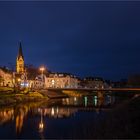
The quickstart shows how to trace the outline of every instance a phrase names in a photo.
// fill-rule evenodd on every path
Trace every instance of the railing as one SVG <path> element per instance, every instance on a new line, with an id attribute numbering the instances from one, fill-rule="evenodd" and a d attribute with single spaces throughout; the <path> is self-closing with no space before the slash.
<path id="1" fill-rule="evenodd" d="M 99 89 L 93 88 L 45 88 L 48 90 L 71 90 L 84 91 L 140 91 L 140 88 L 97 88 Z"/>

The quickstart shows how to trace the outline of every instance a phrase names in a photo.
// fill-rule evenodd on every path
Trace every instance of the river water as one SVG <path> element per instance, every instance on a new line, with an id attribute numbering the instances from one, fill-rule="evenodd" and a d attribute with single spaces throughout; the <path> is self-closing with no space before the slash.
<path id="1" fill-rule="evenodd" d="M 99 92 L 88 96 L 73 97 L 60 99 L 52 99 L 45 103 L 44 102 L 34 103 L 19 104 L 14 106 L 8 107 L 0 107 L 0 139 L 15 139 L 19 138 L 28 139 L 53 139 L 51 138 L 58 139 L 56 138 L 63 139 L 69 138 L 72 139 L 77 139 L 110 138 L 140 138 L 140 97 L 138 97 L 134 94 L 131 94 L 127 92 L 123 93 L 103 93 Z"/>

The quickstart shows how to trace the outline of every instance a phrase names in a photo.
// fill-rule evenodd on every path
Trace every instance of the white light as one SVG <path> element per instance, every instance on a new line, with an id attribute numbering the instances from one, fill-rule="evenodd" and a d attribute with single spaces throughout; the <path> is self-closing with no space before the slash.
<path id="1" fill-rule="evenodd" d="M 39 124 L 39 128 L 42 129 L 43 129 L 44 125 L 42 122 Z"/>
<path id="2" fill-rule="evenodd" d="M 21 86 L 24 86 L 24 83 L 21 83 Z"/>
<path id="3" fill-rule="evenodd" d="M 27 82 L 26 86 L 28 87 L 29 85 Z"/>
<path id="4" fill-rule="evenodd" d="M 53 78 L 52 83 L 54 86 L 55 81 Z"/>

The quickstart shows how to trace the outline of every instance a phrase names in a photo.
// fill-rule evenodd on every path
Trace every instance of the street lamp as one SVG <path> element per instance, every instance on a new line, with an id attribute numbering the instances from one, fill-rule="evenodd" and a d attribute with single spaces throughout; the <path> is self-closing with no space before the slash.
<path id="1" fill-rule="evenodd" d="M 22 81 L 20 80 L 22 79 L 18 78 L 18 82 Z"/>
<path id="2" fill-rule="evenodd" d="M 19 77 L 18 80 L 17 78 L 19 85 L 21 81 L 21 80 Z"/>
<path id="3" fill-rule="evenodd" d="M 40 67 L 40 71 L 42 71 L 42 74 L 45 69 L 44 67 Z"/>
<path id="4" fill-rule="evenodd" d="M 43 79 L 43 74 L 45 69 L 42 65 L 42 67 L 40 67 L 40 70 L 42 74 L 42 82 L 44 82 Z M 44 85 L 44 83 L 42 84 Z M 44 87 L 45 86 L 43 86 L 43 87 Z"/>

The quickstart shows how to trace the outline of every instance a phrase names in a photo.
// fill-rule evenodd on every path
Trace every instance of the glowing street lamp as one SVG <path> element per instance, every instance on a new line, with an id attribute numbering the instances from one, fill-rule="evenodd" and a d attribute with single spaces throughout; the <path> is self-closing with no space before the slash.
<path id="1" fill-rule="evenodd" d="M 44 67 L 40 67 L 40 71 L 42 72 L 42 76 L 43 78 L 43 74 L 45 69 Z"/>
<path id="2" fill-rule="evenodd" d="M 18 82 L 22 81 L 20 80 L 22 79 L 18 78 Z"/>
<path id="3" fill-rule="evenodd" d="M 40 72 L 41 70 L 43 74 L 44 71 L 46 69 L 44 67 L 40 67 Z"/>
<path id="4" fill-rule="evenodd" d="M 21 83 L 21 79 L 19 78 L 17 79 L 19 86 Z"/>
<path id="5" fill-rule="evenodd" d="M 42 83 L 43 81 L 43 74 L 45 69 L 42 65 L 42 67 L 40 67 L 40 70 L 42 74 Z M 43 87 L 44 87 L 44 86 L 43 85 Z"/>

